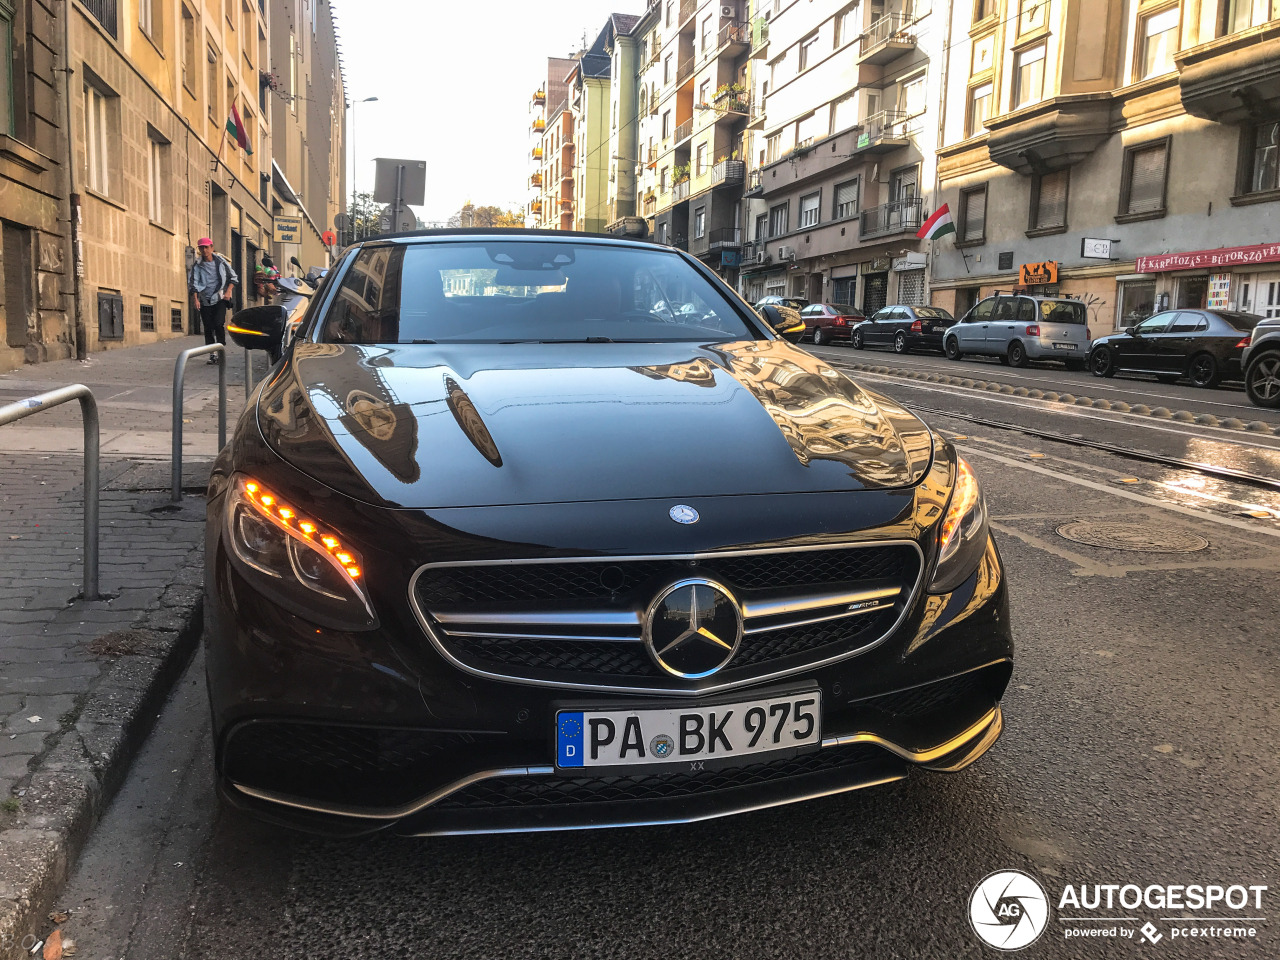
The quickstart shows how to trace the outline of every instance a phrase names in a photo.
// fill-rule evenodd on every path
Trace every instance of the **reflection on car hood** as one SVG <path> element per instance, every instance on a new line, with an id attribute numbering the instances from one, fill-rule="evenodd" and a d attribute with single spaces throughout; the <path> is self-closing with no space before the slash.
<path id="1" fill-rule="evenodd" d="M 260 397 L 257 420 L 268 444 L 295 467 L 341 492 L 368 502 L 419 508 L 893 488 L 917 484 L 930 464 L 933 441 L 925 424 L 886 398 L 870 394 L 821 360 L 781 340 L 702 345 L 686 343 L 361 346 L 301 343 Z"/>

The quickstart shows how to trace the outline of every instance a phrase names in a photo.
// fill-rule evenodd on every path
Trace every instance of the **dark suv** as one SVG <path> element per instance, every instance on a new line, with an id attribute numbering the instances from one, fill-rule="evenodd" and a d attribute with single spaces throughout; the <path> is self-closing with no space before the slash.
<path id="1" fill-rule="evenodd" d="M 1280 408 L 1280 317 L 1272 317 L 1261 321 L 1253 328 L 1250 345 L 1245 348 L 1241 358 L 1246 388 L 1250 400 L 1256 405 L 1272 409 Z"/>

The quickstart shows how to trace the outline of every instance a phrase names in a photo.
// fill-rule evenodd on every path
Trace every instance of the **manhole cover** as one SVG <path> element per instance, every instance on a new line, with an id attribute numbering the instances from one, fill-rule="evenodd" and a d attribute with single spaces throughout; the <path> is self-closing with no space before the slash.
<path id="1" fill-rule="evenodd" d="M 1191 533 L 1154 529 L 1149 525 L 1136 523 L 1093 521 L 1073 521 L 1057 526 L 1056 533 L 1070 541 L 1101 548 L 1158 553 L 1189 553 L 1206 549 L 1210 543 L 1204 538 Z"/>

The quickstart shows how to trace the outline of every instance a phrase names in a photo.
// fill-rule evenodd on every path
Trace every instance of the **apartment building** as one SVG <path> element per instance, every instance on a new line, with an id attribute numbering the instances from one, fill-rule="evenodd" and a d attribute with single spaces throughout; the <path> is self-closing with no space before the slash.
<path id="1" fill-rule="evenodd" d="M 640 43 L 637 36 L 637 27 L 643 17 L 626 14 L 613 14 L 601 34 L 602 48 L 610 58 L 608 166 L 606 232 L 641 237 L 647 236 L 647 225 L 638 211 L 638 189 L 643 165 L 638 151 L 640 60 Z"/>
<path id="2" fill-rule="evenodd" d="M 576 62 L 575 58 L 548 58 L 545 78 L 541 79 L 529 101 L 532 169 L 529 182 L 531 196 L 526 213 L 528 226 L 546 229 L 572 229 L 572 115 L 567 113 L 568 95 L 567 77 Z M 562 177 L 567 171 L 567 180 L 562 185 Z"/>
<path id="3" fill-rule="evenodd" d="M 1280 183 L 1280 5 L 1270 0 L 982 0 L 955 8 L 950 35 L 951 82 L 948 87 L 939 164 L 941 194 L 953 213 L 958 233 L 934 244 L 932 302 L 958 313 L 993 290 L 1015 288 L 1080 297 L 1088 306 L 1094 336 L 1125 327 L 1164 307 L 1222 306 L 1270 315 L 1280 314 L 1280 245 L 1275 242 Z"/>
<path id="4" fill-rule="evenodd" d="M 65 75 L 56 68 L 66 65 L 64 23 L 55 16 L 55 4 L 42 0 L 13 4 L 0 0 L 0 278 L 0 323 L 4 326 L 0 347 L 0 371 L 47 359 L 64 359 L 75 355 L 77 343 L 71 293 L 69 209 Z"/>
<path id="5" fill-rule="evenodd" d="M 763 68 L 753 73 L 752 96 L 757 102 L 748 127 L 763 134 L 750 156 L 742 289 L 749 300 L 773 293 L 852 304 L 869 314 L 888 303 L 922 304 L 927 298 L 926 271 L 930 252 L 915 234 L 933 206 L 939 126 L 946 70 L 944 52 L 950 14 L 949 0 L 770 0 L 756 4 L 749 57 Z"/>

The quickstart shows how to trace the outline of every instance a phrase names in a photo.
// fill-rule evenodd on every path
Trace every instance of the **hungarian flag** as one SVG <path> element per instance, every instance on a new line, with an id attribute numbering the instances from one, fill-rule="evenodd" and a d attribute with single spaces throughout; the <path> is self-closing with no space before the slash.
<path id="1" fill-rule="evenodd" d="M 226 133 L 234 139 L 237 145 L 249 155 L 254 153 L 247 132 L 234 102 L 231 106 L 231 113 L 226 122 Z"/>
<path id="2" fill-rule="evenodd" d="M 956 232 L 949 209 L 948 204 L 944 204 L 928 218 L 917 233 L 917 239 L 923 239 L 932 240 L 949 233 L 953 234 Z"/>

